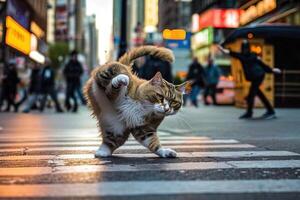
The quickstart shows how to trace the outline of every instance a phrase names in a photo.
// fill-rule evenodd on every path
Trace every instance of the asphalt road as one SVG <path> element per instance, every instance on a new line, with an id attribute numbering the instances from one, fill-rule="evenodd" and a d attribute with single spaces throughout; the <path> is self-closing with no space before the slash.
<path id="1" fill-rule="evenodd" d="M 131 139 L 110 158 L 102 159 L 95 159 L 93 154 L 100 143 L 99 135 L 95 127 L 95 121 L 91 118 L 86 110 L 82 109 L 79 114 L 57 114 L 49 112 L 45 114 L 36 113 L 26 114 L 0 113 L 0 199 L 145 199 L 248 199 L 300 199 L 300 124 L 298 118 L 300 110 L 282 109 L 277 111 L 279 119 L 266 121 L 258 120 L 242 121 L 237 119 L 242 110 L 229 107 L 201 107 L 197 108 L 184 108 L 178 115 L 166 119 L 159 129 L 159 134 L 163 145 L 173 148 L 178 151 L 178 158 L 172 159 L 162 159 L 152 154 Z M 261 114 L 263 110 L 257 110 L 257 114 Z"/>

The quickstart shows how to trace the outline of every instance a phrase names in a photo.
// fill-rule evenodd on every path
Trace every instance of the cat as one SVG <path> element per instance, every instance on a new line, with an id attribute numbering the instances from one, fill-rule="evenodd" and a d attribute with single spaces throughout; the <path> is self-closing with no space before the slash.
<path id="1" fill-rule="evenodd" d="M 176 86 L 163 79 L 161 73 L 157 72 L 153 78 L 149 81 L 138 78 L 132 71 L 131 66 L 133 61 L 137 58 L 147 55 L 155 57 L 168 62 L 173 62 L 174 58 L 171 50 L 165 48 L 152 46 L 142 46 L 131 50 L 123 55 L 118 62 L 113 61 L 96 68 L 92 71 L 91 76 L 84 87 L 84 95 L 91 110 L 93 116 L 97 119 L 99 128 L 102 135 L 102 143 L 96 152 L 94 157 L 106 157 L 111 156 L 116 149 L 125 143 L 130 134 L 141 144 L 160 157 L 177 157 L 176 151 L 161 146 L 157 133 L 157 128 L 166 116 L 175 114 L 181 108 L 182 102 L 182 97 L 188 82 L 186 82 Z"/>

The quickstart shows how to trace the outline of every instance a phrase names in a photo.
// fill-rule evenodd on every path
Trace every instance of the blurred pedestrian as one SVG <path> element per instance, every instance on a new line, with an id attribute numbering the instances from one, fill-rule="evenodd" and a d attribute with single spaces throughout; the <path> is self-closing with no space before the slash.
<path id="1" fill-rule="evenodd" d="M 29 90 L 29 97 L 27 100 L 25 107 L 23 111 L 25 113 L 29 113 L 30 111 L 36 103 L 40 94 L 41 90 L 41 68 L 39 65 L 35 64 L 33 67 L 33 69 L 31 71 L 30 81 Z"/>
<path id="2" fill-rule="evenodd" d="M 221 75 L 219 67 L 216 65 L 214 63 L 213 59 L 209 56 L 208 64 L 205 70 L 205 77 L 206 83 L 204 93 L 204 103 L 207 105 L 209 105 L 209 103 L 207 99 L 208 96 L 211 96 L 212 100 L 214 105 L 217 105 L 216 92 L 218 83 Z"/>
<path id="3" fill-rule="evenodd" d="M 5 101 L 7 102 L 6 107 L 7 108 L 3 111 L 9 112 L 12 105 L 14 107 L 14 111 L 18 113 L 18 109 L 19 105 L 16 101 L 17 89 L 18 84 L 20 83 L 20 79 L 17 72 L 16 65 L 14 61 L 9 61 L 8 65 L 5 69 L 4 71 L 4 75 L 2 83 L 2 92 L 1 101 L 0 99 L 1 104 Z"/>
<path id="4" fill-rule="evenodd" d="M 192 82 L 192 89 L 190 93 L 190 94 L 184 96 L 184 105 L 186 105 L 187 99 L 190 98 L 192 103 L 195 107 L 198 107 L 198 100 L 197 98 L 200 93 L 202 88 L 205 86 L 204 71 L 204 70 L 201 64 L 199 63 L 197 58 L 195 57 L 194 57 L 192 62 L 189 67 L 188 73 L 186 79 L 187 80 L 191 80 Z"/>
<path id="5" fill-rule="evenodd" d="M 78 108 L 77 98 L 76 97 L 76 92 L 84 105 L 85 101 L 81 91 L 81 77 L 83 73 L 83 68 L 79 61 L 78 62 L 77 55 L 78 55 L 77 51 L 72 51 L 71 54 L 71 58 L 69 62 L 66 65 L 63 72 L 66 80 L 67 89 L 66 90 L 66 95 L 65 104 L 66 108 L 68 111 L 72 109 L 73 112 L 77 112 Z M 73 101 L 73 109 L 70 102 L 71 98 Z"/>
<path id="6" fill-rule="evenodd" d="M 52 67 L 51 66 L 50 60 L 47 58 L 45 64 L 45 65 L 41 72 L 41 82 L 40 80 L 41 87 L 40 85 L 41 91 L 41 102 L 40 111 L 43 112 L 46 104 L 48 95 L 49 95 L 55 104 L 56 110 L 56 112 L 63 112 L 63 111 L 58 101 L 57 96 L 57 92 L 55 86 L 55 73 Z"/>
<path id="7" fill-rule="evenodd" d="M 161 72 L 163 78 L 167 81 L 171 83 L 173 82 L 172 71 L 172 67 L 170 63 L 169 62 L 158 59 L 152 56 L 147 56 L 144 64 L 139 70 L 139 76 L 144 79 L 149 80 L 158 72 Z"/>
<path id="8" fill-rule="evenodd" d="M 247 112 L 240 116 L 240 119 L 247 119 L 252 118 L 253 112 L 254 100 L 255 96 L 258 96 L 264 105 L 267 110 L 265 114 L 263 114 L 261 118 L 268 119 L 276 118 L 274 109 L 264 94 L 259 87 L 262 83 L 264 79 L 266 73 L 281 73 L 280 69 L 276 68 L 273 69 L 264 63 L 262 61 L 260 57 L 250 51 L 250 46 L 248 40 L 243 40 L 241 47 L 241 53 L 231 51 L 220 46 L 219 47 L 220 50 L 225 53 L 240 60 L 242 65 L 245 77 L 248 82 L 249 80 L 251 84 L 247 100 Z"/>

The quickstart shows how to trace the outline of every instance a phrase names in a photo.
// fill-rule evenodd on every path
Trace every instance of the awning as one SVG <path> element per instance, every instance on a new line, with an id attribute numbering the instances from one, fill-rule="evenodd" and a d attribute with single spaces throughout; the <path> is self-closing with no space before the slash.
<path id="1" fill-rule="evenodd" d="M 279 39 L 284 39 L 299 40 L 300 38 L 300 26 L 296 26 L 277 24 L 264 24 L 262 25 L 253 26 L 251 27 L 249 26 L 236 29 L 232 32 L 229 35 L 221 45 L 223 46 L 234 41 L 239 38 L 244 38 L 246 39 L 255 38 L 276 39 L 281 40 Z"/>

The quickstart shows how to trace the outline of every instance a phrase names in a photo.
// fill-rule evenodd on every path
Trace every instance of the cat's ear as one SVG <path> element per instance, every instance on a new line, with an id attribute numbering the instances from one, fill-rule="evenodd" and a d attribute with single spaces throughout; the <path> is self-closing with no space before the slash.
<path id="1" fill-rule="evenodd" d="M 193 82 L 194 81 L 189 81 L 191 80 L 187 81 L 179 85 L 176 85 L 176 89 L 182 93 L 183 94 L 189 94 L 191 91 L 192 86 L 191 88 L 191 86 Z"/>
<path id="2" fill-rule="evenodd" d="M 150 81 L 151 84 L 157 86 L 161 86 L 163 81 L 163 80 L 162 76 L 160 72 L 157 72 L 154 76 Z"/>

